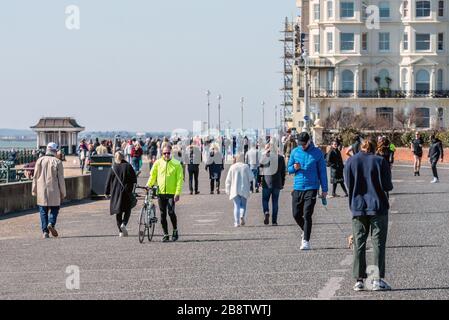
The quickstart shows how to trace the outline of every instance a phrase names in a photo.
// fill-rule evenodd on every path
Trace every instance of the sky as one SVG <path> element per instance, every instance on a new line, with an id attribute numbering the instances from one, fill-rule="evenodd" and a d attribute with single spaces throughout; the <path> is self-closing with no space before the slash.
<path id="1" fill-rule="evenodd" d="M 136 131 L 168 131 L 178 128 L 192 129 L 192 121 L 207 120 L 207 90 L 211 90 L 211 126 L 216 126 L 218 121 L 218 94 L 222 95 L 222 128 L 228 120 L 234 128 L 240 127 L 240 97 L 244 97 L 244 127 L 262 127 L 262 101 L 265 101 L 265 127 L 274 127 L 274 106 L 282 103 L 282 44 L 279 40 L 285 17 L 293 18 L 296 14 L 295 0 L 49 0 L 0 1 L 0 128 L 27 129 L 44 116 L 71 116 L 89 131 L 123 130 Z M 70 5 L 77 5 L 80 11 L 80 30 L 69 30 L 66 26 L 66 8 Z"/>

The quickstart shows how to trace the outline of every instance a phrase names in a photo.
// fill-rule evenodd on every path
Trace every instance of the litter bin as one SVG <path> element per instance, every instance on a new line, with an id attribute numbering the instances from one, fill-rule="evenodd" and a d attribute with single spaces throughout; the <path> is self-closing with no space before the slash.
<path id="1" fill-rule="evenodd" d="M 104 196 L 105 187 L 109 173 L 111 170 L 113 159 L 113 155 L 97 155 L 91 157 L 91 164 L 90 162 L 91 170 L 91 178 L 90 176 L 91 184 L 91 197 L 93 198 L 101 196 Z"/>

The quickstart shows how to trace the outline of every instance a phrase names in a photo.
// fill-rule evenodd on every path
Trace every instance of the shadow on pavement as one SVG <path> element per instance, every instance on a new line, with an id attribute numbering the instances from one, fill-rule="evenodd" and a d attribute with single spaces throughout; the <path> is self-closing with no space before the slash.
<path id="1" fill-rule="evenodd" d="M 36 207 L 36 208 L 23 211 L 9 213 L 0 215 L 0 221 L 23 216 L 34 214 L 38 214 L 38 207 Z M 72 201 L 67 203 L 65 203 L 61 206 L 61 210 L 62 209 L 73 206 L 88 204 L 100 201 L 101 200 L 105 200 L 100 198 L 96 200 L 88 199 Z"/>
<path id="2" fill-rule="evenodd" d="M 396 289 L 392 289 L 391 292 L 409 291 L 419 291 L 436 290 L 449 290 L 449 287 L 433 287 L 429 288 L 410 288 Z"/>
<path id="3" fill-rule="evenodd" d="M 420 245 L 410 246 L 405 245 L 401 246 L 387 246 L 387 249 L 395 249 L 412 248 L 439 248 L 442 246 L 438 245 Z"/>
<path id="4" fill-rule="evenodd" d="M 437 211 L 421 212 L 400 212 L 390 213 L 394 215 L 411 214 L 421 214 L 419 215 L 426 214 L 442 214 L 446 213 L 449 214 L 449 210 L 444 210 L 446 211 Z"/>
<path id="5" fill-rule="evenodd" d="M 409 192 L 395 192 L 389 193 L 390 196 L 394 196 L 403 195 L 407 196 L 416 195 L 425 195 L 442 194 L 447 194 L 447 191 L 437 191 L 435 192 L 415 192 L 417 193 Z"/>
<path id="6" fill-rule="evenodd" d="M 230 242 L 249 241 L 260 241 L 273 240 L 277 240 L 277 238 L 254 238 L 250 239 L 217 239 L 193 240 L 179 240 L 176 242 L 185 243 L 192 243 L 211 242 Z"/>

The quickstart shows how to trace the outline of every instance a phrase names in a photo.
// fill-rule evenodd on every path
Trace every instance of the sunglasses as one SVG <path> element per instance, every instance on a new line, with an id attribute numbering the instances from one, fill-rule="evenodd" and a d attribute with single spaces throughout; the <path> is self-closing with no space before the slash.
<path id="1" fill-rule="evenodd" d="M 170 152 L 167 152 L 163 153 L 163 155 L 170 155 L 172 153 Z"/>

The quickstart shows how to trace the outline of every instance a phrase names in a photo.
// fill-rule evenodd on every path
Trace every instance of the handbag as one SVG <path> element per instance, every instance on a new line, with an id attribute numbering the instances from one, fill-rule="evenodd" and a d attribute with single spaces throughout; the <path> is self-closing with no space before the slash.
<path id="1" fill-rule="evenodd" d="M 131 193 L 130 196 L 131 205 L 131 209 L 132 209 L 137 206 L 138 201 L 134 193 Z M 125 191 L 125 187 L 124 184 L 120 179 L 118 175 L 114 169 L 113 165 L 111 168 L 120 184 Z"/>

